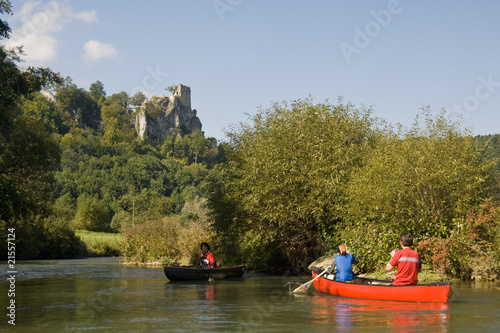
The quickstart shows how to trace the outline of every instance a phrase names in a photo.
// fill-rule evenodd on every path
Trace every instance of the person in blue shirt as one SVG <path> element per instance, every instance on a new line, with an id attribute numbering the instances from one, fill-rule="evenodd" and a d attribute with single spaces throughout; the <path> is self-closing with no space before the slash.
<path id="1" fill-rule="evenodd" d="M 339 245 L 338 248 L 338 254 L 335 255 L 335 259 L 332 264 L 327 271 L 330 274 L 336 270 L 336 280 L 344 282 L 345 281 L 352 281 L 354 278 L 354 276 L 351 265 L 360 263 L 358 257 L 352 254 L 350 250 L 349 251 L 345 245 Z"/>

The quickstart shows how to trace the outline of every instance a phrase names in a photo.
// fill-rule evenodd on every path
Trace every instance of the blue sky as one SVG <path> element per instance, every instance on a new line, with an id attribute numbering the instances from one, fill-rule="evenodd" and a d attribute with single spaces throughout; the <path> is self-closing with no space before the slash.
<path id="1" fill-rule="evenodd" d="M 500 19 L 500 1 L 439 1 L 395 0 L 351 1 L 329 0 L 308 1 L 280 0 L 150 0 L 141 2 L 124 0 L 48 1 L 19 1 L 12 2 L 14 16 L 5 16 L 13 30 L 8 46 L 23 44 L 26 54 L 23 66 L 31 65 L 49 67 L 65 76 L 70 76 L 78 86 L 86 89 L 97 80 L 102 82 L 108 95 L 122 91 L 132 94 L 141 90 L 149 96 L 170 94 L 164 88 L 179 83 L 191 86 L 192 107 L 197 110 L 206 136 L 224 140 L 224 129 L 230 129 L 230 125 L 245 121 L 261 107 L 268 108 L 274 102 L 312 97 L 316 103 L 328 100 L 335 104 L 339 96 L 346 102 L 373 107 L 374 115 L 395 124 L 399 122 L 410 127 L 422 107 L 428 104 L 436 115 L 445 106 L 452 118 L 461 115 L 463 127 L 470 127 L 474 134 L 500 134 Z"/>

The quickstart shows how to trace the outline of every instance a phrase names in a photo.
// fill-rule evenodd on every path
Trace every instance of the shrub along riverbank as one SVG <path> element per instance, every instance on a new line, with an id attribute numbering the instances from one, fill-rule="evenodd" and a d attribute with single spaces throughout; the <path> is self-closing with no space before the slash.
<path id="1" fill-rule="evenodd" d="M 386 265 L 388 252 L 399 246 L 399 234 L 410 231 L 414 237 L 414 248 L 421 253 L 423 262 L 433 271 L 451 278 L 468 279 L 497 279 L 500 273 L 500 217 L 498 208 L 500 188 L 496 162 L 485 159 L 484 146 L 479 146 L 468 130 L 450 120 L 444 111 L 435 116 L 425 107 L 410 129 L 399 125 L 395 127 L 371 116 L 371 110 L 347 104 L 313 103 L 309 100 L 296 100 L 289 103 L 278 103 L 252 117 L 250 124 L 242 124 L 228 134 L 227 161 L 210 172 L 208 186 L 209 206 L 213 214 L 218 256 L 246 262 L 252 267 L 269 271 L 305 270 L 310 263 L 339 244 L 346 244 L 363 259 L 358 266 L 362 273 L 377 272 Z"/>
<path id="2" fill-rule="evenodd" d="M 211 228 L 207 210 L 205 206 L 205 200 L 199 198 L 185 205 L 181 214 L 160 218 L 152 218 L 141 224 L 131 226 L 123 231 L 124 237 L 124 245 L 122 249 L 125 264 L 165 264 L 179 263 L 183 265 L 195 264 L 198 258 L 200 251 L 199 247 L 201 242 L 209 241 L 215 235 Z"/>
<path id="3" fill-rule="evenodd" d="M 91 257 L 110 256 L 117 256 L 121 255 L 121 253 L 124 241 L 124 238 L 122 234 L 113 233 L 95 232 L 84 230 L 76 230 L 75 235 L 80 238 L 85 245 L 86 255 Z"/>

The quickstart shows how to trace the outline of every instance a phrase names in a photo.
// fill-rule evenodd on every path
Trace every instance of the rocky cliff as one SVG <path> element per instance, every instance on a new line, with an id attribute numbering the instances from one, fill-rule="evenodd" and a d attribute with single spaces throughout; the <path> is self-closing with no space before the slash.
<path id="1" fill-rule="evenodd" d="M 149 101 L 145 99 L 136 117 L 136 129 L 140 138 L 144 140 L 147 137 L 153 140 L 163 141 L 168 136 L 172 134 L 178 134 L 182 135 L 189 134 L 196 130 L 201 130 L 202 126 L 200 119 L 197 116 L 197 111 L 191 109 L 190 87 L 180 84 L 175 87 L 175 90 L 172 96 L 154 96 Z"/>

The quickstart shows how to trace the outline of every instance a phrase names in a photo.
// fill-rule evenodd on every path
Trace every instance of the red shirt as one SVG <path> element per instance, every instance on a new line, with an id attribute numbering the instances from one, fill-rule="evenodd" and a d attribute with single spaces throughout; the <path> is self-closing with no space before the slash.
<path id="1" fill-rule="evenodd" d="M 421 263 L 419 254 L 410 248 L 405 248 L 401 250 L 398 250 L 388 263 L 394 267 L 397 267 L 397 272 L 393 281 L 393 285 L 401 285 L 418 284 L 418 273 L 421 268 Z"/>
<path id="2" fill-rule="evenodd" d="M 204 253 L 202 259 L 207 259 L 210 263 L 210 268 L 215 268 L 215 259 L 214 255 L 211 251 L 207 251 L 209 252 Z"/>

